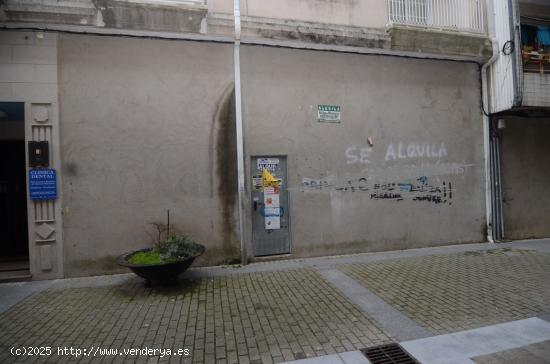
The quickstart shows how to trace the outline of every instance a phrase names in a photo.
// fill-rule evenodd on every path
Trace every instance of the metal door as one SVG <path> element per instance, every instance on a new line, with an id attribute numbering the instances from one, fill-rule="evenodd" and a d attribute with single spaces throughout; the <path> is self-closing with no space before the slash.
<path id="1" fill-rule="evenodd" d="M 254 256 L 264 256 L 290 253 L 290 241 L 289 220 L 290 222 L 287 183 L 287 165 L 286 157 L 274 156 L 268 156 L 266 157 L 252 157 L 251 169 L 252 183 L 252 239 Z M 277 181 L 275 188 L 264 188 L 262 181 L 262 175 L 265 168 Z"/>

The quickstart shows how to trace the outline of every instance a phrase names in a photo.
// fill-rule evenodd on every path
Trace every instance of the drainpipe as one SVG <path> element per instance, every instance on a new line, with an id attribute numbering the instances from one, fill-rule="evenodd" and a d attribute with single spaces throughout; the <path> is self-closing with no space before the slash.
<path id="1" fill-rule="evenodd" d="M 239 229 L 241 264 L 244 265 L 248 262 L 245 249 L 244 209 L 245 187 L 244 154 L 243 129 L 242 116 L 241 76 L 240 71 L 240 47 L 241 29 L 240 6 L 240 0 L 234 0 L 234 20 L 235 28 L 234 51 L 234 73 L 235 95 L 236 130 L 237 164 L 238 181 Z"/>
<path id="2" fill-rule="evenodd" d="M 498 59 L 500 52 L 498 41 L 494 38 L 492 41 L 493 56 L 481 67 L 482 89 L 482 100 L 483 122 L 484 151 L 485 173 L 486 220 L 487 232 L 487 241 L 494 244 L 493 236 L 492 215 L 493 217 L 491 186 L 491 175 L 490 171 L 491 167 L 490 158 L 490 111 L 488 108 L 488 90 L 487 69 Z"/>

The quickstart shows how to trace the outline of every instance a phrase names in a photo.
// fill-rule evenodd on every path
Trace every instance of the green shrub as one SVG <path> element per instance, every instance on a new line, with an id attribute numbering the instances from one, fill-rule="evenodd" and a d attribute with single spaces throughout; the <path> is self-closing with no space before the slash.
<path id="1" fill-rule="evenodd" d="M 184 235 L 172 235 L 167 238 L 159 242 L 158 247 L 158 252 L 160 253 L 161 259 L 165 262 L 170 262 L 185 259 L 189 257 L 196 256 L 200 251 L 200 246 L 192 239 L 188 236 Z"/>
<path id="2" fill-rule="evenodd" d="M 159 241 L 156 247 L 149 251 L 145 252 L 138 252 L 132 255 L 128 258 L 128 262 L 135 264 L 154 264 L 169 263 L 181 260 L 198 255 L 201 249 L 200 245 L 196 243 L 193 239 L 185 235 L 172 235 L 167 238 Z"/>
<path id="3" fill-rule="evenodd" d="M 139 265 L 148 264 L 158 264 L 162 263 L 161 257 L 159 253 L 155 251 L 149 251 L 145 252 L 138 252 L 133 254 L 128 258 L 128 262 Z"/>

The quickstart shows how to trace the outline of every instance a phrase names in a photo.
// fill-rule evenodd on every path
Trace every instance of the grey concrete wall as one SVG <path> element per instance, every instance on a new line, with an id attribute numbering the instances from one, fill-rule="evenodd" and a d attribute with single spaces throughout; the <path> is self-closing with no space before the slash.
<path id="1" fill-rule="evenodd" d="M 246 46 L 242 53 L 244 115 L 247 161 L 254 155 L 288 155 L 292 248 L 294 257 L 385 250 L 478 241 L 484 239 L 484 207 L 482 133 L 479 97 L 478 67 L 472 64 Z M 62 154 L 65 273 L 70 276 L 118 271 L 113 258 L 126 251 L 150 245 L 154 231 L 147 223 L 165 220 L 166 209 L 170 209 L 175 230 L 190 234 L 207 246 L 207 253 L 198 264 L 217 264 L 238 258 L 232 58 L 232 45 L 61 34 L 59 38 L 59 84 Z M 317 107 L 320 103 L 342 106 L 342 122 L 336 125 L 317 122 Z M 251 204 L 248 199 L 246 242 L 251 253 Z M 323 188 L 312 187 L 312 181 L 324 183 Z M 250 178 L 247 165 L 247 187 L 250 192 Z"/>
<path id="2" fill-rule="evenodd" d="M 294 256 L 309 256 L 407 248 L 463 242 L 483 241 L 485 236 L 483 135 L 479 96 L 479 76 L 477 64 L 329 53 L 243 46 L 242 62 L 244 115 L 247 160 L 254 155 L 288 155 L 292 249 Z M 316 107 L 320 104 L 339 105 L 342 109 L 341 124 L 318 123 Z M 324 188 L 311 188 L 311 180 L 324 184 Z M 251 252 L 250 230 L 248 246 Z"/>
<path id="3" fill-rule="evenodd" d="M 510 239 L 541 238 L 550 236 L 550 193 L 548 182 L 550 178 L 550 170 L 548 166 L 548 157 L 550 153 L 550 145 L 548 141 L 550 134 L 550 119 L 509 117 L 506 121 L 506 127 L 503 134 L 502 143 L 502 174 L 505 238 Z"/>
<path id="4" fill-rule="evenodd" d="M 198 264 L 218 264 L 238 257 L 238 243 L 234 232 L 235 180 L 233 132 L 234 119 L 232 45 L 61 34 L 59 41 L 59 81 L 63 175 L 65 259 L 66 276 L 117 271 L 113 257 L 132 249 L 150 246 L 154 232 L 148 222 L 166 221 L 166 210 L 171 209 L 171 222 L 175 231 L 189 234 L 208 248 Z"/>

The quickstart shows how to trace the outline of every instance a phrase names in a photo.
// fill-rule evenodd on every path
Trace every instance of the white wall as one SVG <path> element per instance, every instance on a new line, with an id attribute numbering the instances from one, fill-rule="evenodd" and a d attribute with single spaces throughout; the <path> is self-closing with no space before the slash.
<path id="1" fill-rule="evenodd" d="M 0 101 L 9 102 L 25 102 L 25 140 L 45 141 L 50 142 L 50 168 L 59 169 L 60 161 L 58 130 L 57 45 L 57 34 L 41 32 L 7 31 L 0 31 Z M 62 176 L 58 174 L 58 201 L 28 201 L 29 221 L 29 250 L 30 268 L 33 279 L 59 278 L 63 276 L 61 203 L 62 198 L 59 192 Z"/>

